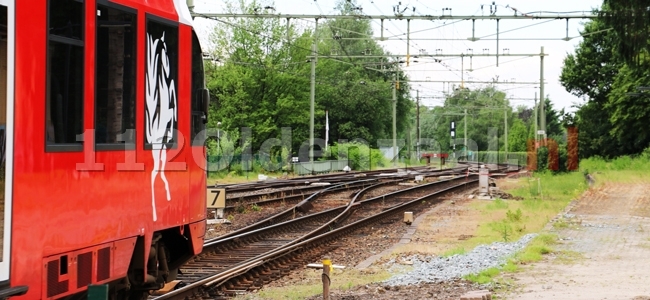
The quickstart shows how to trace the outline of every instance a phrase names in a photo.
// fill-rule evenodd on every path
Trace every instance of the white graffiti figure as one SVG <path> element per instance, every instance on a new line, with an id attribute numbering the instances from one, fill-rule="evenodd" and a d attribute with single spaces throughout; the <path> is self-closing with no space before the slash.
<path id="1" fill-rule="evenodd" d="M 167 200 L 171 200 L 169 184 L 164 173 L 167 148 L 166 144 L 173 138 L 174 123 L 177 119 L 177 101 L 175 89 L 175 83 L 170 74 L 170 63 L 167 54 L 167 47 L 164 40 L 164 32 L 161 38 L 154 40 L 150 34 L 147 34 L 148 40 L 146 87 L 146 138 L 148 143 L 152 145 L 152 152 L 154 164 L 151 174 L 151 188 L 153 215 L 154 223 L 157 219 L 154 186 L 158 172 L 165 185 Z"/>

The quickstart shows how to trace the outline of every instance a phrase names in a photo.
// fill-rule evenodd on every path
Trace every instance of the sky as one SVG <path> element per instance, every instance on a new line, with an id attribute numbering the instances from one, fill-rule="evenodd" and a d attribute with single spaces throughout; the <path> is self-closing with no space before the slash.
<path id="1" fill-rule="evenodd" d="M 559 81 L 564 59 L 569 53 L 573 53 L 582 39 L 579 35 L 587 19 L 571 19 L 568 23 L 569 41 L 562 40 L 567 36 L 567 20 L 500 20 L 499 25 L 499 37 L 498 48 L 496 39 L 497 25 L 495 20 L 476 20 L 473 36 L 483 38 L 473 42 L 468 40 L 472 35 L 472 21 L 443 21 L 413 20 L 410 25 L 410 55 L 416 55 L 422 50 L 430 54 L 475 54 L 484 53 L 495 54 L 499 48 L 499 53 L 526 54 L 539 54 L 542 46 L 547 55 L 544 59 L 544 92 L 558 110 L 563 108 L 568 111 L 575 111 L 574 104 L 584 103 L 584 99 L 569 94 Z M 531 57 L 499 57 L 499 67 L 496 66 L 496 57 L 486 57 L 462 58 L 444 57 L 442 63 L 435 63 L 429 58 L 401 65 L 411 80 L 438 81 L 460 81 L 462 72 L 465 81 L 491 81 L 498 76 L 499 81 L 534 82 L 538 84 L 522 85 L 498 85 L 499 89 L 507 93 L 513 106 L 523 105 L 531 107 L 536 93 L 539 99 L 540 55 Z M 399 5 L 400 10 L 407 8 L 403 15 L 489 15 L 493 1 L 479 0 L 445 1 L 417 0 L 356 0 L 364 15 L 393 15 L 393 7 Z M 565 12 L 590 14 L 591 9 L 600 7 L 602 0 L 561 1 L 557 0 L 536 1 L 524 0 L 494 1 L 497 15 L 514 15 L 513 7 L 522 13 L 541 12 L 545 15 L 554 15 Z M 336 14 L 335 5 L 338 0 L 302 0 L 280 1 L 258 0 L 261 5 L 275 7 L 275 14 Z M 406 20 L 386 21 L 384 23 L 384 36 L 392 39 L 377 42 L 392 54 L 407 54 L 406 34 L 407 24 Z M 413 98 L 419 92 L 422 104 L 428 106 L 439 106 L 444 102 L 443 91 L 454 87 L 442 82 L 411 82 Z M 194 0 L 194 11 L 198 13 L 224 13 L 225 1 L 206 0 Z M 208 44 L 208 36 L 217 21 L 195 18 L 195 27 L 204 47 Z M 373 20 L 374 37 L 381 37 L 380 20 Z M 303 26 L 313 26 L 313 20 L 301 19 L 291 21 L 298 22 Z M 487 84 L 465 84 L 470 88 L 478 88 Z"/>

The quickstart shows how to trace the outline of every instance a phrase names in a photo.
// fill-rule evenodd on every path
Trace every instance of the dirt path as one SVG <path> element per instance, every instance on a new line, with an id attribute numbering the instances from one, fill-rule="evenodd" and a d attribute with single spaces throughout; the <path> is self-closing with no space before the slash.
<path id="1" fill-rule="evenodd" d="M 551 259 L 535 264 L 532 268 L 514 275 L 514 280 L 520 288 L 517 293 L 503 296 L 508 299 L 650 299 L 650 183 L 635 183 L 633 184 L 607 184 L 602 187 L 589 191 L 564 218 L 569 226 L 556 226 L 554 230 L 562 241 L 556 250 L 564 250 L 574 254 L 572 260 Z"/>

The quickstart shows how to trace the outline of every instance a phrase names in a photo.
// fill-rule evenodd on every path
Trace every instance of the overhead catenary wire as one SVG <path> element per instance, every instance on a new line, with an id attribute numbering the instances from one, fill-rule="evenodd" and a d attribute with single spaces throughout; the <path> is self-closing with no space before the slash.
<path id="1" fill-rule="evenodd" d="M 258 35 L 277 41 L 279 41 L 279 38 L 275 38 L 264 34 L 260 32 L 255 31 L 233 23 L 216 18 L 212 18 L 208 16 L 202 16 L 205 18 L 209 19 L 229 25 L 249 32 Z M 381 72 L 383 73 L 383 71 L 372 68 L 365 67 L 361 65 L 354 63 L 330 57 L 331 60 L 360 67 Z M 286 43 L 291 46 L 302 50 L 306 50 L 311 52 L 312 50 L 304 47 L 298 46 L 291 42 Z M 326 57 L 328 56 L 320 52 L 315 52 L 320 56 Z M 196 15 L 201 15 L 200 13 Z"/>
<path id="2" fill-rule="evenodd" d="M 364 62 L 360 63 L 357 61 L 351 64 L 357 66 L 377 71 L 381 71 L 379 70 L 374 69 L 370 68 L 366 68 L 373 65 L 377 65 L 377 63 L 372 63 Z M 466 18 L 466 19 L 459 20 L 456 22 L 446 22 L 442 26 L 438 26 L 438 28 L 450 25 L 452 25 L 459 22 L 463 20 L 470 20 L 470 18 Z M 528 27 L 537 25 L 545 23 L 551 21 L 546 21 L 540 23 L 526 26 L 519 28 L 513 29 L 505 32 L 507 32 L 514 31 Z M 454 69 L 449 67 L 450 66 L 443 65 L 444 67 L 449 68 L 449 71 L 453 74 L 457 76 L 459 76 L 456 72 L 458 71 Z M 435 62 L 424 62 L 420 60 L 416 63 L 423 65 L 433 63 Z M 334 59 L 334 61 L 337 61 L 345 63 L 349 60 L 352 61 L 352 59 L 347 58 L 349 59 L 339 60 Z M 490 67 L 492 66 L 484 66 L 486 67 L 475 68 L 471 68 L 474 70 L 478 70 L 485 69 Z M 317 2 L 316 5 L 321 13 L 322 14 L 323 12 L 320 6 L 319 6 Z M 414 46 L 418 46 L 417 43 L 411 43 L 411 47 L 409 48 L 413 48 Z M 287 43 L 292 46 L 296 44 L 293 43 Z M 410 70 L 404 69 L 406 70 L 402 70 L 403 72 L 407 72 Z M 403 36 L 406 34 L 402 33 L 398 36 Z M 418 31 L 410 31 L 410 33 L 414 33 Z M 375 3 L 371 1 L 372 4 L 376 7 Z M 425 30 L 430 30 L 436 28 L 430 28 Z M 344 47 L 340 47 L 345 51 L 346 50 Z M 392 64 L 396 63 L 395 61 L 391 61 Z M 376 21 L 376 19 L 374 18 L 369 18 L 371 19 Z M 418 14 L 421 14 L 420 11 L 417 11 Z M 390 23 L 394 25 L 393 21 Z M 492 36 L 490 35 L 486 35 L 486 37 L 488 36 Z M 331 24 L 328 25 L 332 26 Z M 458 31 L 457 29 L 456 32 Z"/>

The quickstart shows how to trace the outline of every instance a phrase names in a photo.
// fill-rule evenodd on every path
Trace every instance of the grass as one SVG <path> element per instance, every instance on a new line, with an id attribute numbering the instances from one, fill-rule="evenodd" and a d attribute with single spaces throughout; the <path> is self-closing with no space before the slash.
<path id="1" fill-rule="evenodd" d="M 473 208 L 481 212 L 481 220 L 474 236 L 446 254 L 451 254 L 473 248 L 479 245 L 500 241 L 508 242 L 517 240 L 525 234 L 541 232 L 546 225 L 573 200 L 579 197 L 588 187 L 584 180 L 583 174 L 576 172 L 556 175 L 548 173 L 537 174 L 532 178 L 519 178 L 517 186 L 507 190 L 511 195 L 523 197 L 522 201 L 503 200 L 499 199 L 492 201 L 478 201 L 473 204 Z M 543 233 L 534 238 L 524 249 L 510 258 L 504 266 L 485 270 L 477 274 L 466 276 L 466 279 L 479 283 L 487 283 L 503 272 L 517 272 L 521 266 L 541 260 L 545 254 L 553 253 L 553 247 L 557 242 L 557 236 L 547 233 Z M 562 219 L 555 226 L 569 226 Z"/>
<path id="2" fill-rule="evenodd" d="M 598 185 L 608 182 L 614 183 L 648 181 L 648 171 L 650 171 L 650 148 L 648 148 L 638 157 L 634 158 L 627 156 L 620 157 L 615 159 L 606 161 L 602 159 L 596 158 L 585 159 L 580 162 L 580 168 L 582 172 L 587 172 L 595 175 L 596 179 Z"/>
<path id="3" fill-rule="evenodd" d="M 302 278 L 301 283 L 292 283 L 290 288 L 284 287 L 278 287 L 264 288 L 255 294 L 254 299 L 304 299 L 315 295 L 322 294 L 321 270 L 307 269 L 300 274 Z M 380 271 L 364 271 L 353 269 L 335 269 L 330 276 L 331 280 L 330 290 L 348 290 L 355 286 L 369 284 L 375 282 L 382 281 L 390 278 L 391 274 L 384 270 Z M 234 299 L 252 299 L 253 297 L 249 296 L 242 296 Z"/>
<path id="4" fill-rule="evenodd" d="M 455 255 L 461 255 L 466 253 L 466 252 L 465 248 L 461 247 L 460 247 L 448 251 L 442 254 L 443 257 L 447 257 Z"/>
<path id="5" fill-rule="evenodd" d="M 499 236 L 505 240 L 510 239 L 514 240 L 527 233 L 541 231 L 545 224 L 564 208 L 572 199 L 576 199 L 588 187 L 584 178 L 585 172 L 596 176 L 596 186 L 611 183 L 649 182 L 650 178 L 646 175 L 650 169 L 650 150 L 636 158 L 622 157 L 608 161 L 596 158 L 583 160 L 580 165 L 580 172 L 557 174 L 544 173 L 536 175 L 534 179 L 521 179 L 521 186 L 507 191 L 516 196 L 523 196 L 525 200 L 518 202 L 497 200 L 491 203 L 478 203 L 477 208 L 487 215 L 501 214 L 501 220 L 489 222 L 477 229 L 477 238 L 468 240 L 466 245 L 461 245 L 462 249 L 498 240 Z M 563 250 L 555 251 L 553 247 L 557 242 L 557 236 L 549 233 L 544 233 L 537 236 L 529 245 L 509 259 L 506 265 L 499 268 L 493 268 L 465 277 L 469 280 L 480 283 L 491 282 L 498 275 L 503 272 L 517 272 L 520 266 L 539 261 L 547 254 L 555 253 L 557 263 L 573 263 L 583 258 L 581 253 Z M 553 223 L 553 228 L 557 230 L 570 227 L 572 223 L 562 218 Z M 522 215 L 518 215 L 520 208 Z"/>
<path id="6" fill-rule="evenodd" d="M 530 178 L 519 178 L 517 187 L 506 191 L 516 196 L 520 196 L 525 199 L 521 201 L 503 200 L 499 199 L 492 201 L 477 201 L 472 204 L 472 208 L 480 212 L 479 225 L 471 238 L 460 243 L 457 247 L 444 254 L 449 255 L 464 249 L 472 249 L 478 245 L 491 243 L 497 241 L 512 241 L 518 239 L 525 234 L 539 232 L 560 212 L 574 199 L 588 188 L 581 174 L 576 172 L 558 175 L 546 174 L 535 175 L 535 180 L 539 178 L 541 185 L 541 194 L 531 190 L 528 185 Z M 534 185 L 537 186 L 537 180 Z"/>
<path id="7" fill-rule="evenodd" d="M 582 253 L 574 251 L 568 250 L 562 250 L 556 252 L 556 259 L 555 261 L 562 264 L 571 264 L 575 263 L 579 260 L 584 259 L 584 255 Z"/>

